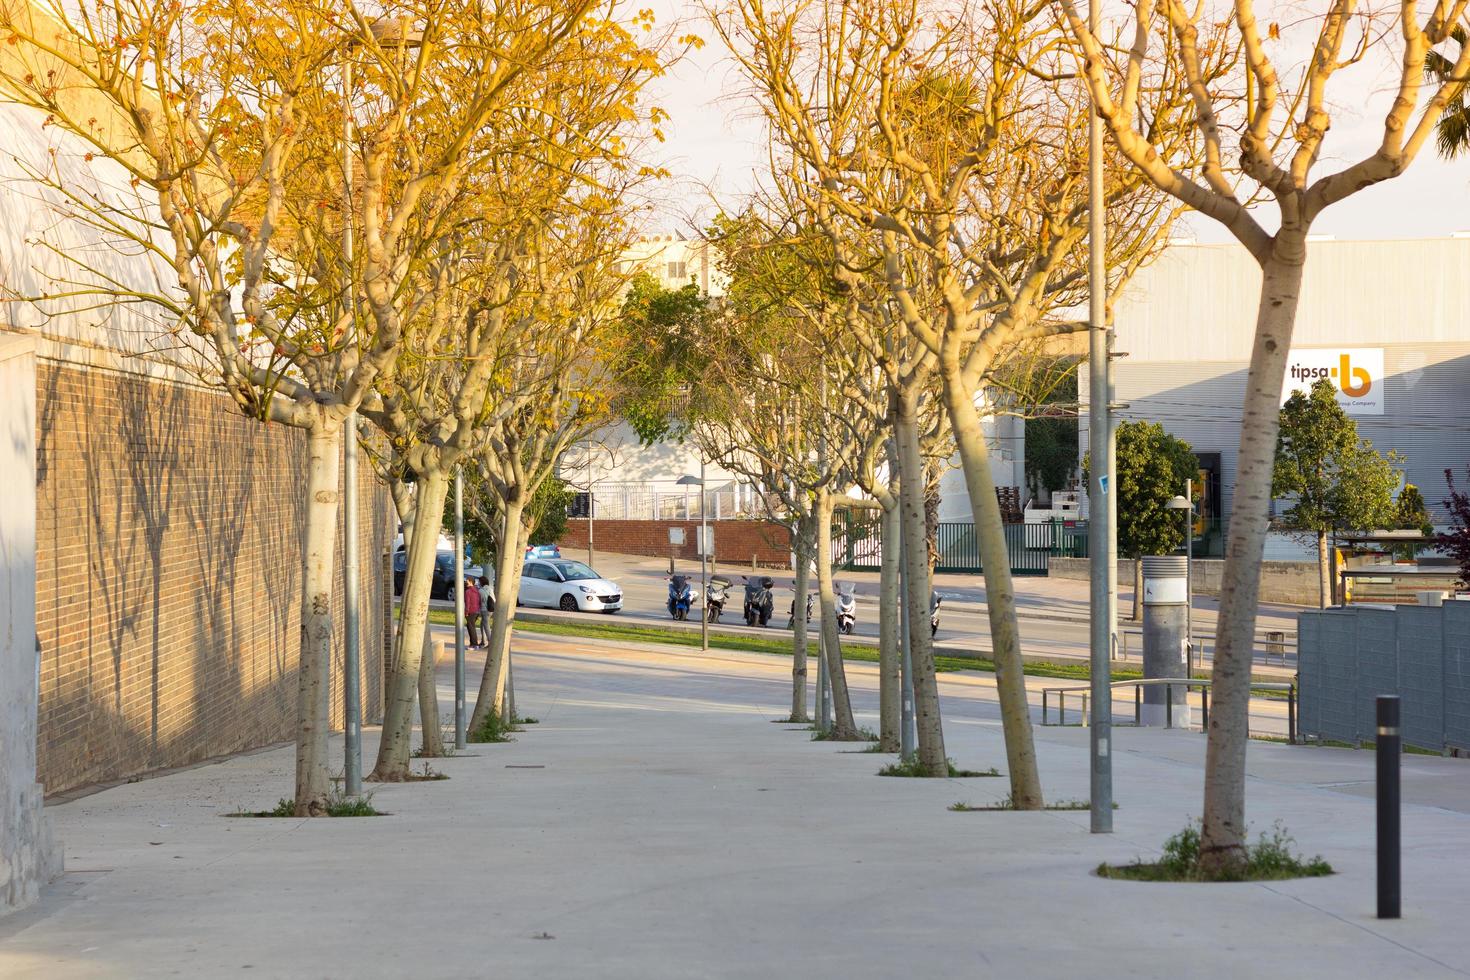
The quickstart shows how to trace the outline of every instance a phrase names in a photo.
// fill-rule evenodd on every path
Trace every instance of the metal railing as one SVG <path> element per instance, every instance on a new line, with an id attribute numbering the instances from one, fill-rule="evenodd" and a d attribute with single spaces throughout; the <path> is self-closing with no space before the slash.
<path id="1" fill-rule="evenodd" d="M 1207 678 L 1144 678 L 1111 682 L 1110 689 L 1134 687 L 1134 726 L 1141 726 L 1143 700 L 1142 693 L 1144 687 L 1165 687 L 1165 728 L 1173 728 L 1174 690 L 1183 687 L 1187 698 L 1190 689 L 1198 689 L 1201 700 L 1201 730 L 1208 729 L 1212 679 Z M 1079 698 L 1081 703 L 1081 727 L 1089 725 L 1088 717 L 1089 686 L 1074 685 L 1042 688 L 1042 726 L 1066 726 L 1066 697 L 1070 694 Z M 1274 692 L 1286 692 L 1288 707 L 1288 743 L 1297 743 L 1297 690 L 1295 682 L 1263 682 L 1251 684 L 1251 691 Z M 1050 722 L 1050 702 L 1053 695 L 1057 700 L 1057 722 Z"/>
<path id="2" fill-rule="evenodd" d="M 1253 660 L 1258 653 L 1264 665 L 1296 666 L 1298 638 L 1296 632 L 1287 630 L 1258 628 L 1255 632 Z M 1207 659 L 1212 659 L 1217 637 L 1215 633 L 1195 630 L 1190 657 L 1192 668 L 1201 668 Z M 1119 629 L 1118 660 L 1129 660 L 1129 636 L 1137 637 L 1138 659 L 1142 657 L 1142 626 L 1125 626 Z"/>

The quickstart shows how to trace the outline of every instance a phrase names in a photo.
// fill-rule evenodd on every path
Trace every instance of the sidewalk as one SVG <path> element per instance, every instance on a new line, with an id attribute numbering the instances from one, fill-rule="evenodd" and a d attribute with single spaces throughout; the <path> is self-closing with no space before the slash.
<path id="1" fill-rule="evenodd" d="M 1204 741 L 1197 733 L 1116 730 L 1116 834 L 1089 835 L 1087 812 L 950 813 L 949 804 L 995 802 L 1008 791 L 1004 779 L 906 780 L 874 776 L 884 757 L 853 752 L 774 724 L 789 698 L 789 666 L 772 657 L 624 649 L 527 638 L 516 641 L 520 709 L 541 720 L 509 744 L 481 746 L 435 764 L 451 781 L 379 787 L 373 801 L 393 817 L 331 821 L 222 819 L 221 811 L 268 806 L 290 786 L 289 746 L 116 788 L 51 809 L 70 873 L 33 909 L 0 921 L 0 974 L 9 980 L 155 976 L 607 978 L 1180 977 L 1446 977 L 1466 975 L 1470 786 L 1463 760 L 1405 757 L 1404 920 L 1379 923 L 1373 912 L 1373 753 L 1251 744 L 1249 817 L 1258 831 L 1282 819 L 1308 854 L 1321 852 L 1341 873 L 1329 878 L 1261 884 L 1167 885 L 1104 881 L 1088 873 L 1098 863 L 1148 855 L 1198 811 Z M 947 749 L 961 767 L 1006 766 L 994 707 L 944 677 Z M 1037 728 L 1037 747 L 1048 795 L 1054 800 L 1087 796 L 1087 732 Z M 854 672 L 855 695 L 868 725 L 874 701 L 870 675 Z M 448 708 L 451 675 L 441 672 L 441 697 Z"/>

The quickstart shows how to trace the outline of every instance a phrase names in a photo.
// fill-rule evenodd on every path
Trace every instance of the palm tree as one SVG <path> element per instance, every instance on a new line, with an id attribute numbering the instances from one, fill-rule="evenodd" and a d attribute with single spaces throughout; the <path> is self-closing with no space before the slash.
<path id="1" fill-rule="evenodd" d="M 1437 147 L 1441 157 L 1453 158 L 1470 149 L 1470 109 L 1465 100 L 1465 90 L 1462 89 L 1448 104 L 1437 126 Z M 1433 81 L 1447 81 L 1453 70 L 1453 62 L 1438 52 L 1430 51 L 1427 56 L 1425 67 L 1426 76 Z M 1470 39 L 1470 34 L 1462 23 L 1453 29 L 1451 36 L 1462 48 Z"/>

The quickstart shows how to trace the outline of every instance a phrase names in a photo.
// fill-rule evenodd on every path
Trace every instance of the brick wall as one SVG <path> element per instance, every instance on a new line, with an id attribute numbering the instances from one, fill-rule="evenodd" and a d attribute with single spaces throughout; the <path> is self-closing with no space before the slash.
<path id="1" fill-rule="evenodd" d="M 37 631 L 41 654 L 38 770 L 48 794 L 292 738 L 301 591 L 301 488 L 305 485 L 302 433 L 244 418 L 225 398 L 202 389 L 43 360 L 37 367 Z M 385 624 L 383 556 L 391 541 L 390 502 L 365 464 L 361 476 L 362 685 L 365 720 L 379 716 Z M 332 669 L 333 725 L 341 725 L 341 646 Z M 341 634 L 341 592 L 334 609 Z"/>
<path id="2" fill-rule="evenodd" d="M 699 521 L 656 521 L 596 520 L 593 529 L 595 550 L 615 553 L 664 557 L 698 560 L 696 548 Z M 785 527 L 770 521 L 744 520 L 709 521 L 713 532 L 715 557 L 722 563 L 748 564 L 754 557 L 758 565 L 776 568 L 790 568 L 791 535 Z M 564 550 L 585 549 L 587 544 L 587 520 L 571 519 L 559 543 Z M 684 528 L 685 543 L 681 546 L 670 546 L 669 529 L 673 527 Z"/>

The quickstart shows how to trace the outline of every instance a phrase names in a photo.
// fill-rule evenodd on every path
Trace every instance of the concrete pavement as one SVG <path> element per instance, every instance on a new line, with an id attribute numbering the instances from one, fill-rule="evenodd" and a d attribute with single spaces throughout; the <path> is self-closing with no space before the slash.
<path id="1" fill-rule="evenodd" d="M 785 711 L 790 667 L 774 657 L 624 648 L 520 637 L 516 673 L 521 710 L 541 719 L 510 744 L 483 746 L 435 764 L 451 781 L 379 787 L 374 800 L 391 818 L 322 821 L 223 819 L 222 811 L 267 806 L 290 788 L 289 746 L 130 784 L 50 808 L 71 869 L 36 908 L 0 921 L 0 974 L 9 980 L 163 976 L 354 977 L 843 977 L 1446 977 L 1467 975 L 1470 772 L 1462 760 L 1406 756 L 1404 920 L 1379 923 L 1373 915 L 1372 753 L 1254 743 L 1249 750 L 1249 818 L 1258 830 L 1282 819 L 1306 853 L 1323 853 L 1341 873 L 1329 878 L 1261 884 L 1167 885 L 1104 881 L 1088 873 L 1098 863 L 1151 855 L 1198 810 L 1204 740 L 1195 733 L 1117 730 L 1115 835 L 1089 835 L 1086 813 L 950 813 L 949 804 L 995 802 L 1008 790 L 1004 779 L 900 780 L 873 775 L 884 760 L 768 723 Z M 962 767 L 1006 766 L 995 708 L 961 677 L 943 676 L 948 751 Z M 1046 791 L 1054 800 L 1087 796 L 1086 732 L 1076 729 L 1036 729 Z M 873 724 L 872 673 L 853 671 L 863 722 Z M 439 679 L 445 708 L 452 690 L 447 670 Z"/>

